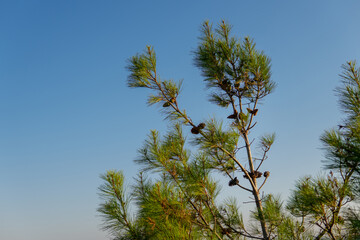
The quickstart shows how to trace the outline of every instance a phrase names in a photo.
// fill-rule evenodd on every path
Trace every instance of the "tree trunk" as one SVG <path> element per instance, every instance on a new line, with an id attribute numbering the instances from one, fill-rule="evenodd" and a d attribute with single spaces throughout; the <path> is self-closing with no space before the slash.
<path id="1" fill-rule="evenodd" d="M 263 235 L 264 240 L 270 240 L 264 216 L 262 204 L 260 196 L 257 185 L 256 178 L 254 171 L 255 171 L 251 152 L 250 145 L 247 134 L 246 133 L 243 135 L 245 142 L 248 157 L 248 161 L 251 173 L 253 173 L 252 176 L 252 180 L 254 183 L 253 189 L 252 193 L 255 199 L 257 209 L 260 220 L 261 227 Z"/>

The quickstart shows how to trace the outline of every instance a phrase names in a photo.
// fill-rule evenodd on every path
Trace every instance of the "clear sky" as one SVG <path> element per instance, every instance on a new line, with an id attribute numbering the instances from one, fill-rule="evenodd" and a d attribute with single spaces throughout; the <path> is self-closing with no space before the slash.
<path id="1" fill-rule="evenodd" d="M 126 85 L 126 59 L 143 50 L 146 45 L 153 45 L 157 53 L 159 70 L 162 78 L 185 79 L 180 103 L 194 120 L 203 120 L 211 116 L 226 117 L 229 113 L 207 103 L 207 94 L 198 69 L 194 67 L 192 51 L 197 47 L 200 24 L 207 19 L 216 24 L 223 18 L 233 25 L 233 33 L 240 37 L 249 36 L 255 39 L 257 46 L 272 58 L 273 79 L 278 85 L 276 91 L 266 98 L 259 111 L 257 128 L 252 137 L 265 133 L 277 132 L 277 140 L 264 167 L 272 173 L 264 190 L 269 193 L 280 193 L 285 200 L 296 179 L 307 174 L 320 174 L 323 157 L 319 136 L 323 131 L 338 124 L 342 118 L 333 90 L 339 83 L 340 66 L 347 60 L 360 59 L 360 4 L 359 0 L 251 1 L 238 0 L 218 1 L 207 0 L 185 1 L 120 1 L 66 0 L 62 1 L 10 0 L 0 0 L 0 239 L 9 240 L 106 240 L 108 235 L 100 230 L 101 221 L 96 212 L 99 201 L 97 188 L 101 182 L 99 175 L 109 169 L 123 169 L 129 185 L 139 168 L 132 162 L 150 129 L 166 130 L 168 124 L 154 107 L 148 108 L 145 103 L 147 91 L 130 89 Z"/>

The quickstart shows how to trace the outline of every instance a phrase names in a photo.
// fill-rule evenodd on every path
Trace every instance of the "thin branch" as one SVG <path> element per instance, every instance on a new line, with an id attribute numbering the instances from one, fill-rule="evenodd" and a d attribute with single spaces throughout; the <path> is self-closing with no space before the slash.
<path id="1" fill-rule="evenodd" d="M 266 155 L 269 150 L 270 149 L 266 149 L 265 151 L 264 149 L 264 153 L 262 159 L 261 157 L 261 162 L 260 163 L 256 169 L 257 172 L 258 170 L 266 158 Z"/>
<path id="2" fill-rule="evenodd" d="M 260 191 L 260 190 L 263 186 L 267 180 L 269 178 L 267 177 L 266 177 L 262 184 L 259 188 L 258 190 Z"/>

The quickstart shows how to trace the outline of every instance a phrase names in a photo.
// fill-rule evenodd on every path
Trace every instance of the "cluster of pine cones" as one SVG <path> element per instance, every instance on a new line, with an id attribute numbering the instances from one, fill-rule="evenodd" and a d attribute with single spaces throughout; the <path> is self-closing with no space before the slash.
<path id="1" fill-rule="evenodd" d="M 259 178 L 263 175 L 264 175 L 265 178 L 268 178 L 270 174 L 270 172 L 269 171 L 265 171 L 264 174 L 263 173 L 258 171 L 253 171 L 255 172 L 249 173 L 250 178 L 251 177 L 252 178 L 256 177 L 254 178 Z M 234 186 L 238 184 L 239 182 L 239 181 L 236 176 L 235 178 L 231 179 L 229 182 L 229 186 Z M 245 174 L 243 177 L 248 179 L 248 178 Z"/>

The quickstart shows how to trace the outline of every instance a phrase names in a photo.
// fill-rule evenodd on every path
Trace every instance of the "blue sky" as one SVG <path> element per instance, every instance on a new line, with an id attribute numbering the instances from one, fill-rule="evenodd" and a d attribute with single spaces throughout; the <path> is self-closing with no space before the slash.
<path id="1" fill-rule="evenodd" d="M 159 71 L 162 78 L 185 79 L 180 103 L 194 120 L 204 120 L 213 116 L 226 117 L 228 112 L 207 103 L 207 93 L 198 69 L 194 67 L 192 51 L 197 47 L 200 25 L 205 19 L 217 24 L 222 18 L 233 25 L 233 33 L 240 37 L 249 36 L 255 39 L 258 47 L 271 57 L 273 78 L 278 86 L 275 92 L 266 98 L 259 111 L 257 130 L 253 132 L 253 138 L 265 133 L 276 132 L 277 140 L 264 167 L 271 171 L 271 177 L 264 188 L 265 192 L 280 193 L 285 200 L 298 177 L 308 174 L 320 174 L 323 158 L 319 136 L 326 129 L 336 126 L 342 119 L 333 89 L 339 85 L 340 66 L 347 60 L 360 59 L 360 2 L 356 0 L 342 1 L 329 0 L 309 1 L 245 1 L 241 0 L 215 1 L 69 1 L 1 0 L 0 6 L 0 239 L 18 240 L 107 239 L 107 234 L 100 230 L 101 219 L 97 216 L 96 209 L 99 202 L 96 189 L 101 183 L 99 175 L 109 169 L 123 169 L 129 185 L 139 169 L 133 162 L 137 151 L 151 128 L 164 132 L 169 125 L 154 107 L 147 107 L 145 103 L 147 91 L 130 89 L 126 85 L 126 59 L 143 50 L 146 45 L 153 45 L 157 53 Z M 224 185 L 224 191 L 227 195 L 230 191 Z"/>

